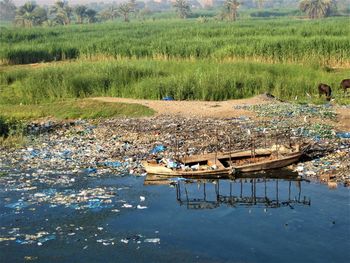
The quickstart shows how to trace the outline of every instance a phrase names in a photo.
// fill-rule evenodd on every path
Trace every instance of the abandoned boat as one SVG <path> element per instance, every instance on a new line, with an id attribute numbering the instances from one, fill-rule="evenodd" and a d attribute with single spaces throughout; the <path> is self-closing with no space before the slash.
<path id="1" fill-rule="evenodd" d="M 250 173 L 282 168 L 297 162 L 303 154 L 298 144 L 296 146 L 288 148 L 284 146 L 274 146 L 268 149 L 258 149 L 246 151 L 238 151 L 227 153 L 214 153 L 199 155 L 188 156 L 174 161 L 164 160 L 164 159 L 159 162 L 155 160 L 150 160 L 142 162 L 147 174 L 174 177 L 197 178 L 195 177 L 208 178 L 223 178 L 232 177 L 244 173 Z"/>

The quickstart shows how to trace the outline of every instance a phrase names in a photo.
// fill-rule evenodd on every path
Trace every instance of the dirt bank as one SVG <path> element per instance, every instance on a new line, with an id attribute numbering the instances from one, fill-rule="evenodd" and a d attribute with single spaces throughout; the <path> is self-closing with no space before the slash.
<path id="1" fill-rule="evenodd" d="M 157 112 L 157 115 L 170 115 L 192 117 L 200 117 L 221 118 L 238 117 L 243 115 L 248 116 L 254 116 L 255 114 L 251 111 L 240 109 L 234 109 L 235 106 L 250 105 L 255 105 L 260 104 L 271 103 L 271 100 L 276 101 L 263 95 L 262 95 L 251 98 L 247 99 L 243 99 L 223 101 L 173 101 L 151 100 L 133 99 L 123 98 L 105 97 L 93 98 L 96 100 L 107 102 L 112 102 L 135 103 L 150 107 Z"/>
<path id="2" fill-rule="evenodd" d="M 281 103 L 277 100 L 264 95 L 260 95 L 252 98 L 223 101 L 171 101 L 153 100 L 131 99 L 125 98 L 103 97 L 93 98 L 93 99 L 106 102 L 112 102 L 135 103 L 150 107 L 157 112 L 157 115 L 170 115 L 188 117 L 211 118 L 227 118 L 245 116 L 253 118 L 257 115 L 253 112 L 245 109 L 237 109 L 234 107 L 248 105 L 271 104 Z M 350 131 L 350 109 L 342 107 L 336 106 L 334 108 L 337 114 L 337 121 L 331 123 L 337 130 L 344 131 Z M 317 120 L 323 123 L 326 120 Z"/>

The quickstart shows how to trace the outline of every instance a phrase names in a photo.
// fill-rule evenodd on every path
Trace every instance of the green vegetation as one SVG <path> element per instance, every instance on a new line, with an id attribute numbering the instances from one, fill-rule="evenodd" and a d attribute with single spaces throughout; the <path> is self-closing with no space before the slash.
<path id="1" fill-rule="evenodd" d="M 321 18 L 328 16 L 332 13 L 332 10 L 336 9 L 336 1 L 334 0 L 303 0 L 301 1 L 300 2 L 300 9 L 307 14 L 310 19 L 314 19 Z"/>
<path id="2" fill-rule="evenodd" d="M 56 102 L 48 104 L 30 105 L 18 105 L 0 104 L 0 148 L 17 147 L 22 146 L 26 141 L 25 132 L 26 122 L 32 120 L 49 117 L 57 119 L 92 119 L 114 117 L 137 117 L 150 116 L 154 114 L 154 111 L 147 107 L 138 104 L 110 103 L 102 102 L 87 99 L 83 100 L 69 100 Z"/>
<path id="3" fill-rule="evenodd" d="M 0 31 L 0 59 L 3 64 L 21 64 L 64 60 L 75 58 L 90 58 L 95 56 L 139 58 L 186 59 L 213 59 L 217 60 L 242 59 L 273 63 L 298 63 L 334 66 L 347 66 L 350 62 L 350 29 L 347 18 L 332 18 L 324 20 L 308 21 L 286 19 L 264 20 L 240 20 L 233 24 L 229 22 L 211 20 L 205 23 L 198 23 L 193 20 L 189 21 L 173 20 L 121 23 L 111 23 L 88 25 L 72 25 L 63 27 L 22 29 L 7 28 Z"/>
<path id="4" fill-rule="evenodd" d="M 17 134 L 15 135 L 11 135 L 5 138 L 0 136 L 0 149 L 3 148 L 17 148 L 24 145 L 27 142 L 26 137 L 21 134 Z M 0 171 L 0 176 L 2 175 Z"/>
<path id="5" fill-rule="evenodd" d="M 176 10 L 176 14 L 177 13 L 179 17 L 184 19 L 190 16 L 191 12 L 191 8 L 189 2 L 186 0 L 175 0 L 175 3 L 174 1 L 173 5 Z"/>
<path id="6" fill-rule="evenodd" d="M 25 140 L 23 133 L 24 129 L 24 125 L 22 121 L 12 117 L 8 117 L 0 116 L 0 148 L 5 147 L 14 147 L 19 146 L 24 144 Z"/>
<path id="7" fill-rule="evenodd" d="M 66 101 L 56 102 L 50 104 L 30 105 L 0 105 L 0 110 L 2 117 L 0 119 L 0 127 L 7 129 L 7 133 L 1 135 L 10 135 L 10 130 L 18 130 L 13 128 L 18 126 L 19 120 L 25 120 L 36 119 L 46 117 L 52 117 L 58 119 L 90 119 L 127 116 L 125 117 L 135 117 L 150 116 L 154 114 L 153 110 L 141 105 L 136 104 L 114 103 L 109 103 L 90 100 L 70 100 Z"/>
<path id="8" fill-rule="evenodd" d="M 110 60 L 93 62 L 84 60 L 68 63 L 55 63 L 37 68 L 25 67 L 3 71 L 0 75 L 0 84 L 3 88 L 0 100 L 0 104 L 38 104 L 64 100 L 68 98 L 82 98 L 96 96 L 108 96 L 155 99 L 160 99 L 165 96 L 171 96 L 179 100 L 220 100 L 249 97 L 265 92 L 269 92 L 282 99 L 292 100 L 296 97 L 300 100 L 309 100 L 308 93 L 316 99 L 318 95 L 317 86 L 319 82 L 327 83 L 333 87 L 334 96 L 343 100 L 344 96 L 339 86 L 340 80 L 347 76 L 348 71 L 338 71 L 334 72 L 324 68 L 298 65 L 280 64 L 269 64 L 249 62 L 217 62 L 208 60 L 192 61 L 159 61 L 147 59 L 122 59 L 116 60 Z"/>

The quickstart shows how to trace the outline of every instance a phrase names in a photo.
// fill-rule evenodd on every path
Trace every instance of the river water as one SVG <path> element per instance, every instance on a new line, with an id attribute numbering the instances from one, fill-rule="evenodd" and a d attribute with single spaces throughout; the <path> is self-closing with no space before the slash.
<path id="1" fill-rule="evenodd" d="M 127 175 L 100 175 L 92 172 L 84 174 L 72 174 L 68 172 L 46 173 L 42 171 L 23 171 L 3 168 L 0 178 L 0 262 L 182 262 L 350 262 L 350 202 L 349 189 L 342 187 L 332 190 L 318 183 L 285 179 L 244 178 L 233 181 L 228 180 L 186 181 L 175 178 L 170 185 L 165 181 Z"/>

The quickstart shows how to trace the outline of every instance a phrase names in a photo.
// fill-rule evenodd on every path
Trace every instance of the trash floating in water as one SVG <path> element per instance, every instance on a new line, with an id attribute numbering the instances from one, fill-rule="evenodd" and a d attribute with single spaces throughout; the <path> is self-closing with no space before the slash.
<path id="1" fill-rule="evenodd" d="M 120 241 L 123 243 L 128 244 L 129 242 L 129 240 L 127 239 L 121 239 Z"/>
<path id="2" fill-rule="evenodd" d="M 4 205 L 6 206 L 4 207 L 18 210 L 28 207 L 30 204 L 21 200 L 20 200 L 17 202 Z"/>
<path id="3" fill-rule="evenodd" d="M 28 235 L 30 234 L 21 235 L 25 237 L 23 238 L 19 238 L 15 239 L 15 242 L 21 245 L 23 245 L 32 244 L 36 242 L 38 246 L 41 246 L 48 241 L 57 239 L 55 234 L 49 234 L 48 232 L 44 231 L 37 232 L 39 233 Z M 13 240 L 12 238 L 11 240 Z"/>
<path id="4" fill-rule="evenodd" d="M 160 241 L 160 238 L 148 238 L 143 241 L 146 243 L 158 243 L 159 245 Z"/>
<path id="5" fill-rule="evenodd" d="M 103 166 L 113 168 L 117 168 L 122 167 L 123 164 L 121 162 L 117 161 L 113 162 L 109 162 L 97 163 L 98 166 Z"/>
<path id="6" fill-rule="evenodd" d="M 13 241 L 17 239 L 14 237 L 0 237 L 0 242 L 9 241 Z"/>
<path id="7" fill-rule="evenodd" d="M 56 239 L 56 235 L 52 234 L 53 235 L 49 235 L 44 237 L 39 238 L 38 240 L 40 243 L 44 243 L 51 240 L 55 240 Z"/>
<path id="8" fill-rule="evenodd" d="M 121 207 L 126 208 L 132 208 L 133 206 L 129 204 L 123 204 L 123 206 Z"/>
<path id="9" fill-rule="evenodd" d="M 137 205 L 137 209 L 147 209 L 149 207 L 145 206 Z"/>
<path id="10" fill-rule="evenodd" d="M 90 167 L 86 169 L 86 172 L 89 173 L 96 173 L 97 172 L 97 168 L 90 168 Z"/>

